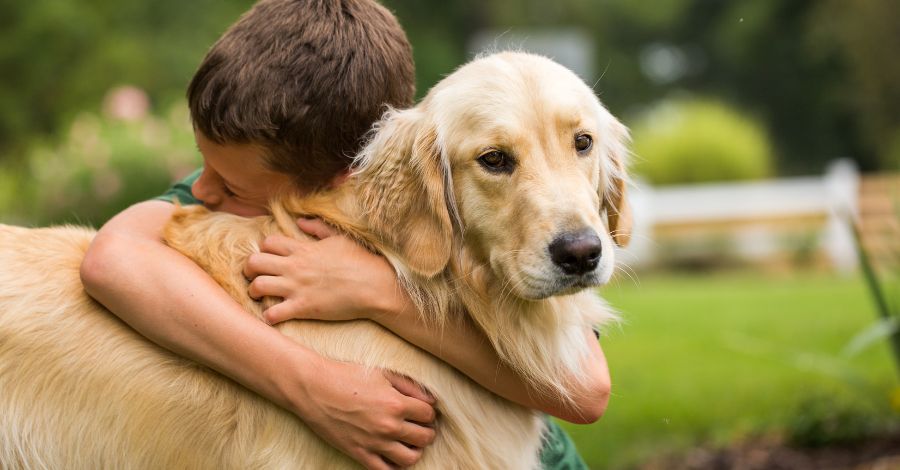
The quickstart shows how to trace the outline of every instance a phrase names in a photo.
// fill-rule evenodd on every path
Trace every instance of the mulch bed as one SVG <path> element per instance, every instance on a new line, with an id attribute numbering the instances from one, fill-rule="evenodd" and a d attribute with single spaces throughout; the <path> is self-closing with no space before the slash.
<path id="1" fill-rule="evenodd" d="M 684 453 L 657 458 L 639 467 L 640 470 L 892 470 L 900 470 L 900 433 L 887 436 L 882 436 L 851 444 L 813 448 L 799 448 L 787 446 L 775 439 L 760 439 L 739 443 L 727 448 L 696 448 Z"/>

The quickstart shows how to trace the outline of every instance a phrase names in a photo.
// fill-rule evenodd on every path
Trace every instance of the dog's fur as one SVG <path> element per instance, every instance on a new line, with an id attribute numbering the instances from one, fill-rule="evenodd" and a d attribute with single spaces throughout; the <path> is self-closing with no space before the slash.
<path id="1" fill-rule="evenodd" d="M 613 269 L 613 243 L 627 243 L 629 222 L 624 196 L 625 131 L 576 75 L 547 59 L 522 53 L 502 53 L 473 61 L 439 83 L 417 107 L 387 114 L 358 158 L 354 177 L 338 189 L 301 198 L 289 197 L 274 203 L 272 216 L 246 219 L 197 207 L 181 208 L 166 229 L 166 243 L 195 260 L 250 312 L 259 316 L 264 305 L 249 299 L 240 267 L 264 236 L 275 233 L 302 236 L 293 221 L 299 214 L 318 216 L 387 257 L 437 335 L 443 322 L 457 321 L 466 313 L 482 328 L 503 359 L 541 390 L 567 397 L 565 377 L 576 377 L 588 350 L 584 331 L 613 317 L 603 302 L 587 288 L 607 282 Z M 217 374 L 155 346 L 127 327 L 83 292 L 77 271 L 94 232 L 80 228 L 28 229 L 0 226 L 0 437 L 0 468 L 346 468 L 354 463 L 316 437 L 298 418 Z M 495 396 L 452 368 L 369 321 L 335 323 L 290 321 L 278 326 L 283 333 L 329 357 L 392 370 L 416 379 L 435 395 L 440 416 L 437 439 L 422 455 L 421 468 L 536 468 L 543 424 L 538 414 Z M 602 240 L 603 256 L 595 271 L 579 276 L 566 275 L 549 260 L 548 244 L 562 233 L 592 228 Z M 516 161 L 512 173 L 487 171 L 477 158 L 489 150 L 501 150 Z M 582 133 L 594 138 L 590 152 L 577 152 L 573 140 Z"/>

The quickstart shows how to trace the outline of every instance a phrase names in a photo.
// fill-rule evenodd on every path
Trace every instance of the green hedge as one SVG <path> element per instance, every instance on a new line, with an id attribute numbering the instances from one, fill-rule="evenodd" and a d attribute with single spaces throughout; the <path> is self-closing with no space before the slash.
<path id="1" fill-rule="evenodd" d="M 653 108 L 633 125 L 634 152 L 636 156 L 634 163 L 635 172 L 655 184 L 697 183 L 701 182 L 756 179 L 772 175 L 773 162 L 772 147 L 764 130 L 759 124 L 723 103 L 708 99 L 682 99 L 667 101 Z"/>
<path id="2" fill-rule="evenodd" d="M 131 204 L 161 194 L 171 183 L 200 165 L 199 155 L 195 148 L 188 112 L 184 104 L 171 108 L 164 116 L 147 115 L 131 120 L 126 120 L 88 113 L 78 116 L 60 142 L 55 144 L 39 143 L 30 148 L 22 164 L 0 168 L 0 222 L 34 225 L 77 223 L 97 226 Z"/>

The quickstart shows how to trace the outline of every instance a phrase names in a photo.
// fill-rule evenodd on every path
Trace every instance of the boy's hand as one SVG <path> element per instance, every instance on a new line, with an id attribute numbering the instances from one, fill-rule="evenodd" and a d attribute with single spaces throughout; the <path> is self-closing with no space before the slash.
<path id="1" fill-rule="evenodd" d="M 394 270 L 384 258 L 372 253 L 345 236 L 336 233 L 331 227 L 316 219 L 300 219 L 297 223 L 301 229 L 316 240 L 300 240 L 278 235 L 269 236 L 260 244 L 261 253 L 250 255 L 244 269 L 244 275 L 252 281 L 248 290 L 251 297 L 260 298 L 264 296 L 281 297 L 284 301 L 264 311 L 264 318 L 270 325 L 291 319 L 346 320 L 368 318 L 377 313 L 404 311 L 410 304 L 398 283 Z"/>
<path id="2" fill-rule="evenodd" d="M 308 363 L 300 365 L 310 377 L 294 384 L 302 393 L 289 393 L 293 398 L 303 397 L 302 401 L 294 404 L 298 414 L 313 431 L 336 448 L 370 469 L 387 469 L 395 466 L 406 467 L 418 463 L 424 448 L 434 441 L 435 431 L 432 426 L 435 419 L 434 398 L 413 381 L 403 376 L 380 369 L 367 369 L 363 366 L 324 359 L 317 368 Z"/>

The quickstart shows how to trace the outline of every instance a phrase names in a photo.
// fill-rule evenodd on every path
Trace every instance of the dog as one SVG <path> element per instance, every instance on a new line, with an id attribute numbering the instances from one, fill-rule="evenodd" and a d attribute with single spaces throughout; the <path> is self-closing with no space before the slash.
<path id="1" fill-rule="evenodd" d="M 547 58 L 519 52 L 505 52 L 474 59 L 437 84 L 415 108 L 387 112 L 354 162 L 354 176 L 334 190 L 274 201 L 271 216 L 244 218 L 195 206 L 179 209 L 164 231 L 167 243 L 199 264 L 250 313 L 259 317 L 272 299 L 258 303 L 248 296 L 242 265 L 270 233 L 304 237 L 293 221 L 299 216 L 317 216 L 389 260 L 425 320 L 438 334 L 442 324 L 467 316 L 483 330 L 503 360 L 541 391 L 568 397 L 564 377 L 579 377 L 579 366 L 588 351 L 584 330 L 615 318 L 611 310 L 590 288 L 606 283 L 614 270 L 614 245 L 626 245 L 630 231 L 630 213 L 625 199 L 627 131 L 575 74 Z M 0 363 L 0 468 L 354 468 L 356 464 L 313 434 L 298 418 L 220 375 L 161 348 L 137 334 L 83 292 L 78 268 L 95 231 L 78 227 L 28 229 L 0 225 Z M 364 320 L 349 322 L 287 322 L 276 326 L 286 335 L 328 357 L 388 369 L 413 378 L 433 393 L 440 416 L 436 441 L 426 449 L 416 468 L 537 468 L 544 423 L 539 414 L 490 393 L 459 372 L 374 323 Z"/>

